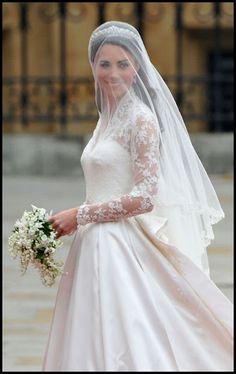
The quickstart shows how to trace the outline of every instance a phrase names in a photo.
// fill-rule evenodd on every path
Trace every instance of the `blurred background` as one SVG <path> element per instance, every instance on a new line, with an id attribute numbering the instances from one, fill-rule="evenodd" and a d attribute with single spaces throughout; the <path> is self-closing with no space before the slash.
<path id="1" fill-rule="evenodd" d="M 139 30 L 152 62 L 165 80 L 176 100 L 195 148 L 212 181 L 227 217 L 215 227 L 215 240 L 208 250 L 212 278 L 228 299 L 233 299 L 233 123 L 233 78 L 234 52 L 233 27 L 234 11 L 233 2 L 129 2 L 125 3 L 107 2 L 26 2 L 3 2 L 2 6 L 3 16 L 3 59 L 3 203 L 4 327 L 4 371 L 40 371 L 56 295 L 57 285 L 49 290 L 42 286 L 36 272 L 30 270 L 24 277 L 20 277 L 18 263 L 10 259 L 7 249 L 7 239 L 16 220 L 33 204 L 55 212 L 81 204 L 85 198 L 84 180 L 80 162 L 80 156 L 95 127 L 98 116 L 95 104 L 93 78 L 87 55 L 88 41 L 93 30 L 105 21 L 118 20 L 130 23 Z M 64 247 L 58 255 L 65 260 L 73 238 L 63 238 Z"/>

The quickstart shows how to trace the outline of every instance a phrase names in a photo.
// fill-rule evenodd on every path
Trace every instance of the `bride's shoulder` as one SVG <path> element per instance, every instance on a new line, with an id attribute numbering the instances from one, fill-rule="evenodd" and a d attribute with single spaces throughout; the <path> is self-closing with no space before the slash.
<path id="1" fill-rule="evenodd" d="M 137 125 L 147 123 L 155 123 L 156 119 L 156 118 L 154 114 L 148 105 L 143 102 L 138 98 L 135 103 L 135 107 L 133 108 L 134 120 Z"/>

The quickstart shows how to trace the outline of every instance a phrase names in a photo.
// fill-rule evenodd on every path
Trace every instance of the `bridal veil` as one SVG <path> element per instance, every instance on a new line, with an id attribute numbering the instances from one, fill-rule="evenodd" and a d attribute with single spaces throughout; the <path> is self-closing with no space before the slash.
<path id="1" fill-rule="evenodd" d="M 95 141 L 99 142 L 100 137 L 113 137 L 128 121 L 132 124 L 133 113 L 125 108 L 124 102 L 129 103 L 133 100 L 138 100 L 146 105 L 148 116 L 152 116 L 156 129 L 156 135 L 159 146 L 158 169 L 158 189 L 152 197 L 154 207 L 152 212 L 141 215 L 136 218 L 145 231 L 150 232 L 164 242 L 168 240 L 172 244 L 176 246 L 206 273 L 209 271 L 206 248 L 214 237 L 212 226 L 225 216 L 223 212 L 211 182 L 196 152 L 193 147 L 181 114 L 169 89 L 161 76 L 150 60 L 142 40 L 137 30 L 132 26 L 124 22 L 112 21 L 103 24 L 96 29 L 91 36 L 89 44 L 89 57 L 95 81 L 96 102 L 99 113 L 100 119 L 94 133 Z M 104 90 L 97 75 L 100 52 L 105 45 L 119 46 L 122 50 L 121 59 L 119 69 L 125 70 L 128 66 L 132 68 L 133 74 L 132 85 L 128 79 L 116 78 L 112 81 L 107 81 L 110 91 Z M 116 122 L 117 117 L 115 115 L 120 109 L 125 117 L 125 121 Z M 102 61 L 103 67 L 109 69 L 109 62 Z M 118 88 L 120 92 L 120 98 L 117 94 Z"/>

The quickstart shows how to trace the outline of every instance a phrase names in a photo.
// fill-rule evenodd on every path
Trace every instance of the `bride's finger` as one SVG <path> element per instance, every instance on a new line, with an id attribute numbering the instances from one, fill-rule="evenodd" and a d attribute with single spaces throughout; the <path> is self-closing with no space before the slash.
<path id="1" fill-rule="evenodd" d="M 48 222 L 51 223 L 53 223 L 54 219 L 53 216 L 49 216 L 48 218 Z"/>
<path id="2" fill-rule="evenodd" d="M 56 237 L 58 240 L 61 236 L 65 235 L 63 233 L 63 231 L 58 231 L 60 230 L 56 231 Z"/>

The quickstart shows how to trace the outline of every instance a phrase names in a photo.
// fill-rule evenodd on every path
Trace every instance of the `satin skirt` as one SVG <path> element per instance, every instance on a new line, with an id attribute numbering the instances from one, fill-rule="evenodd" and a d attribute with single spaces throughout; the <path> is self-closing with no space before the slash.
<path id="1" fill-rule="evenodd" d="M 152 242 L 132 219 L 125 219 L 117 222 L 91 223 L 78 229 L 71 247 L 65 266 L 65 272 L 60 281 L 44 362 L 43 371 L 233 371 L 232 332 L 232 304 L 216 286 L 212 280 L 175 247 L 166 246 L 164 251 Z"/>

